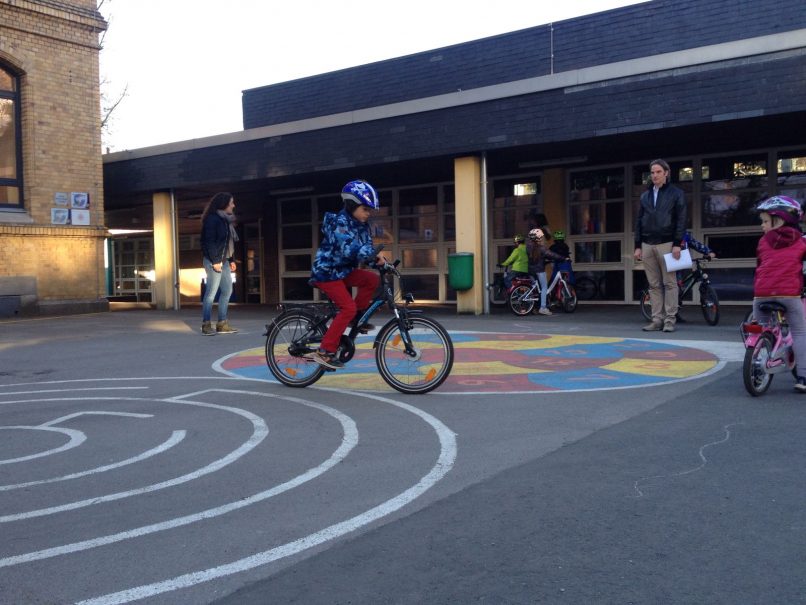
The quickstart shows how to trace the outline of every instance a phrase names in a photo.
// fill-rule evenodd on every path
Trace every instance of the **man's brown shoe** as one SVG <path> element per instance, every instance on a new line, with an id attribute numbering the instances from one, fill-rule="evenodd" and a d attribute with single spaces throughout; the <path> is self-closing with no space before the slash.
<path id="1" fill-rule="evenodd" d="M 652 323 L 646 325 L 642 327 L 643 332 L 644 331 L 660 331 L 663 327 L 663 325 L 659 323 L 652 322 Z"/>
<path id="2" fill-rule="evenodd" d="M 663 326 L 663 332 L 673 332 L 675 331 L 675 327 L 674 323 L 668 322 Z"/>

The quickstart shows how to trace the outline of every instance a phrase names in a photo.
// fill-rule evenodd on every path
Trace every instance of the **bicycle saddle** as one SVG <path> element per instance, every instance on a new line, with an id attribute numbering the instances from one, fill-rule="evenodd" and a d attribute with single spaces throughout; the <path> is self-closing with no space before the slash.
<path id="1" fill-rule="evenodd" d="M 778 302 L 774 301 L 769 301 L 759 304 L 759 310 L 767 312 L 772 312 L 777 311 L 786 312 L 786 307 L 782 304 Z"/>

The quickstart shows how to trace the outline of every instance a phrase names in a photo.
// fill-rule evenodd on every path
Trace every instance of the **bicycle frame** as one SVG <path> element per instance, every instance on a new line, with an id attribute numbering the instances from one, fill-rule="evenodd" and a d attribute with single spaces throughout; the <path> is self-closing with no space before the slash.
<path id="1" fill-rule="evenodd" d="M 787 307 L 776 301 L 763 301 L 757 309 L 770 313 L 769 320 L 762 324 L 753 319 L 740 323 L 740 332 L 746 348 L 742 372 L 744 387 L 751 396 L 758 397 L 769 389 L 775 374 L 791 371 L 797 380 L 796 360 L 793 347 L 794 341 L 786 316 Z M 806 306 L 806 298 L 801 298 L 802 305 Z"/>
<path id="2" fill-rule="evenodd" d="M 527 300 L 540 301 L 541 290 L 539 282 L 536 278 L 531 278 L 517 277 L 513 279 L 512 284 L 508 291 L 511 292 L 515 287 L 523 285 L 530 285 L 530 290 L 521 297 L 521 300 Z M 551 281 L 546 287 L 547 297 L 547 305 L 558 284 L 563 285 L 567 283 L 564 278 L 561 271 L 555 271 Z"/>
<path id="3" fill-rule="evenodd" d="M 710 284 L 710 279 L 701 266 L 701 263 L 708 262 L 703 258 L 692 259 L 694 265 L 692 269 L 679 283 L 679 299 L 682 301 L 687 294 L 692 290 L 695 284 L 702 282 L 706 284 Z"/>
<path id="4" fill-rule="evenodd" d="M 335 358 L 342 364 L 349 362 L 356 353 L 356 340 L 359 334 L 367 332 L 361 328 L 385 303 L 394 315 L 380 327 L 373 342 L 375 362 L 381 377 L 391 387 L 405 394 L 425 394 L 441 385 L 449 376 L 454 361 L 454 349 L 449 333 L 438 322 L 423 315 L 421 311 L 407 308 L 415 300 L 411 294 L 403 295 L 403 305 L 395 299 L 394 277 L 401 278 L 395 264 L 385 263 L 377 268 L 381 275 L 381 288 L 359 320 L 352 323 L 348 331 L 340 336 Z M 327 367 L 316 360 L 316 353 L 332 319 L 338 314 L 338 308 L 331 300 L 324 304 L 280 305 L 281 313 L 267 326 L 265 352 L 267 364 L 271 373 L 279 382 L 292 387 L 305 387 L 314 383 L 327 371 L 338 369 Z"/>
<path id="5" fill-rule="evenodd" d="M 772 311 L 770 319 L 766 324 L 760 324 L 754 321 L 741 325 L 741 330 L 745 347 L 749 349 L 754 348 L 763 334 L 771 334 L 774 343 L 770 357 L 766 362 L 763 369 L 767 374 L 774 374 L 789 370 L 794 366 L 793 360 L 789 354 L 794 340 L 788 328 L 784 312 L 777 309 Z"/>

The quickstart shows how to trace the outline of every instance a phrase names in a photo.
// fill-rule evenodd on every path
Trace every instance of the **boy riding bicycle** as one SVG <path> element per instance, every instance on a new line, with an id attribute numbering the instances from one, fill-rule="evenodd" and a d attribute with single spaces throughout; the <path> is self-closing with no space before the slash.
<path id="1" fill-rule="evenodd" d="M 358 268 L 360 263 L 374 264 L 380 262 L 373 243 L 368 222 L 373 210 L 379 209 L 379 199 L 376 191 L 368 182 L 356 180 L 346 184 L 340 193 L 345 207 L 338 213 L 325 213 L 322 228 L 323 238 L 314 261 L 309 283 L 323 291 L 338 308 L 338 312 L 323 337 L 319 349 L 304 356 L 332 371 L 343 367 L 343 363 L 335 357 L 342 334 L 352 321 L 358 321 L 370 303 L 379 283 L 379 277 L 376 272 Z M 365 333 L 375 327 L 366 322 L 358 328 Z M 349 292 L 354 286 L 358 291 L 354 300 Z"/>

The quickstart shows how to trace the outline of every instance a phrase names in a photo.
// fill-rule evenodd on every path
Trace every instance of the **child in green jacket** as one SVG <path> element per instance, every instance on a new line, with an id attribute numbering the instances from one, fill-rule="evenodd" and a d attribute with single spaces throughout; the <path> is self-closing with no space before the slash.
<path id="1" fill-rule="evenodd" d="M 510 267 L 513 269 L 505 274 L 505 283 L 507 290 L 511 285 L 513 277 L 528 277 L 529 260 L 524 237 L 519 234 L 514 236 L 514 242 L 516 246 L 510 255 L 500 266 L 505 267 Z"/>

